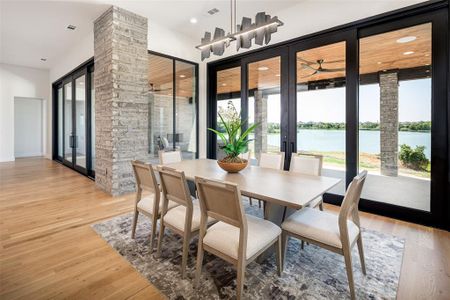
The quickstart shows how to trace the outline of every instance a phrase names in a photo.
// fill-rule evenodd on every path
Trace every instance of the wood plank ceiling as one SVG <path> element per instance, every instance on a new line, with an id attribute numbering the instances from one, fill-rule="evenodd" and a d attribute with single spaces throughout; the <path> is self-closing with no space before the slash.
<path id="1" fill-rule="evenodd" d="M 366 74 L 375 73 L 387 70 L 404 69 L 431 65 L 431 23 L 427 23 L 360 39 L 360 74 Z M 345 77 L 345 49 L 345 41 L 303 51 L 297 53 L 297 84 L 304 84 L 314 81 Z M 280 87 L 280 56 L 249 64 L 249 89 L 264 89 Z M 172 67 L 170 59 L 149 54 L 149 80 L 156 88 L 156 93 L 172 94 Z M 217 94 L 236 92 L 240 92 L 240 67 L 236 67 L 219 71 L 217 75 Z M 176 69 L 177 95 L 192 97 L 193 87 L 195 82 L 192 78 L 194 74 L 192 66 L 188 65 Z M 414 36 L 413 40 L 405 42 L 400 39 Z M 319 72 L 314 71 L 320 68 Z"/>

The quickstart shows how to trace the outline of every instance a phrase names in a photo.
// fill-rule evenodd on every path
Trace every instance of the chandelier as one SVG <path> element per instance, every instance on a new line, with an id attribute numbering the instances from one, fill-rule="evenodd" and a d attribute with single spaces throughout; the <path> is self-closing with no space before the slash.
<path id="1" fill-rule="evenodd" d="M 277 16 L 272 17 L 264 12 L 260 12 L 256 14 L 254 23 L 252 23 L 252 19 L 244 16 L 241 23 L 236 25 L 236 0 L 230 0 L 230 9 L 231 21 L 230 32 L 226 35 L 224 29 L 216 27 L 215 29 L 213 38 L 211 40 L 211 32 L 205 32 L 204 36 L 201 40 L 201 44 L 195 47 L 201 51 L 201 59 L 203 60 L 210 57 L 211 52 L 215 55 L 222 55 L 226 47 L 228 47 L 232 41 L 236 41 L 236 50 L 243 48 L 249 49 L 252 45 L 252 39 L 258 45 L 268 44 L 270 42 L 272 33 L 277 32 L 277 28 L 283 25 L 283 22 L 279 20 Z"/>

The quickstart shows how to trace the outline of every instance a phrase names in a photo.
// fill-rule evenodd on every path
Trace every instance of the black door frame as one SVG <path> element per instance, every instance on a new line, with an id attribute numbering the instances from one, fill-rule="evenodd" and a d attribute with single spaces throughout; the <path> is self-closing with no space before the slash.
<path id="1" fill-rule="evenodd" d="M 296 120 L 296 109 L 292 109 L 296 94 L 295 79 L 296 66 L 292 61 L 294 53 L 300 49 L 307 49 L 342 41 L 346 41 L 346 182 L 347 186 L 358 171 L 358 147 L 359 113 L 358 109 L 359 83 L 359 39 L 366 36 L 429 22 L 433 22 L 432 40 L 432 91 L 432 157 L 431 192 L 431 213 L 415 209 L 364 199 L 360 200 L 360 210 L 423 224 L 450 229 L 450 152 L 450 141 L 449 137 L 450 123 L 449 51 L 448 22 L 448 1 L 430 1 L 355 22 L 260 49 L 208 63 L 207 70 L 207 126 L 216 128 L 216 89 L 217 71 L 236 66 L 241 66 L 241 99 L 247 99 L 246 76 L 247 71 L 244 63 L 260 57 L 264 57 L 264 53 L 272 53 L 275 57 L 285 46 L 290 48 L 288 75 L 282 72 L 281 76 L 289 79 L 289 120 Z M 216 142 L 213 133 L 207 132 L 208 158 L 215 158 Z M 343 196 L 326 193 L 324 200 L 329 203 L 338 204 L 342 202 Z M 289 141 L 295 141 L 296 122 L 289 121 Z M 286 149 L 286 156 L 290 156 L 294 145 Z"/>

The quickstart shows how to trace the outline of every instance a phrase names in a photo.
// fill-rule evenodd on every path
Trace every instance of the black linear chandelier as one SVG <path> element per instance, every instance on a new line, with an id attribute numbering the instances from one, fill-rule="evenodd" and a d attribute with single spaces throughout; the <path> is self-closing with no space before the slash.
<path id="1" fill-rule="evenodd" d="M 252 23 L 252 19 L 244 16 L 241 23 L 236 25 L 236 0 L 230 0 L 231 29 L 229 34 L 225 35 L 225 30 L 216 26 L 213 39 L 211 39 L 211 32 L 205 32 L 204 36 L 201 40 L 201 44 L 195 47 L 201 51 L 201 59 L 209 58 L 211 52 L 215 55 L 223 55 L 225 48 L 229 46 L 231 41 L 236 41 L 236 49 L 245 48 L 250 48 L 252 45 L 252 39 L 255 39 L 255 44 L 260 45 L 267 44 L 270 42 L 272 33 L 277 32 L 277 28 L 285 24 L 277 18 L 277 16 L 272 17 L 264 12 L 257 13 L 255 19 L 255 23 Z"/>

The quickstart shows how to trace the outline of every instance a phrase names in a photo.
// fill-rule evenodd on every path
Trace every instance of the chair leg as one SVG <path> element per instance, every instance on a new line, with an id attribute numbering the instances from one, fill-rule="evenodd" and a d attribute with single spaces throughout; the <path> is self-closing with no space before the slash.
<path id="1" fill-rule="evenodd" d="M 152 216 L 152 225 L 150 237 L 150 253 L 153 252 L 154 238 L 155 240 L 156 234 L 157 220 L 157 216 Z"/>
<path id="2" fill-rule="evenodd" d="M 136 208 L 134 214 L 132 224 L 131 238 L 133 239 L 135 238 L 135 234 L 138 218 L 139 212 Z"/>
<path id="3" fill-rule="evenodd" d="M 195 288 L 198 288 L 200 280 L 202 269 L 203 260 L 204 252 L 202 241 L 199 239 L 198 249 L 196 267 L 195 281 L 194 284 Z"/>
<path id="4" fill-rule="evenodd" d="M 159 236 L 157 246 L 157 257 L 160 257 L 161 253 L 162 242 L 163 240 L 165 227 L 164 224 L 162 217 L 160 221 L 160 225 Z"/>
<path id="5" fill-rule="evenodd" d="M 366 270 L 364 254 L 362 239 L 362 238 L 361 234 L 360 234 L 357 241 L 359 255 L 360 257 L 360 261 L 363 274 L 366 275 Z"/>
<path id="6" fill-rule="evenodd" d="M 319 210 L 322 211 L 323 211 L 323 199 L 319 204 Z"/>
<path id="7" fill-rule="evenodd" d="M 186 267 L 187 263 L 189 246 L 190 238 L 190 232 L 185 232 L 184 234 L 183 243 L 182 258 L 181 271 L 181 275 L 183 279 L 186 277 Z"/>
<path id="8" fill-rule="evenodd" d="M 243 261 L 244 259 L 245 258 L 241 257 L 238 262 L 237 268 L 237 272 L 236 291 L 236 296 L 237 300 L 243 299 L 242 298 L 244 284 L 245 274 L 245 262 Z"/>
<path id="9" fill-rule="evenodd" d="M 284 231 L 282 231 L 281 238 L 281 257 L 282 255 L 281 263 L 281 271 L 283 272 L 284 270 L 286 258 L 287 246 L 288 238 L 288 234 Z"/>
<path id="10" fill-rule="evenodd" d="M 276 252 L 277 268 L 278 276 L 282 276 L 281 275 L 283 271 L 283 258 L 282 239 L 281 234 L 278 238 L 277 242 L 275 243 L 276 245 Z"/>
<path id="11" fill-rule="evenodd" d="M 251 207 L 252 205 L 252 199 L 253 198 L 249 197 L 249 203 Z"/>
<path id="12" fill-rule="evenodd" d="M 343 252 L 344 257 L 346 266 L 346 270 L 348 279 L 349 286 L 351 298 L 353 300 L 355 299 L 355 292 L 354 287 L 353 272 L 352 267 L 351 250 L 346 247 L 344 247 Z"/>
<path id="13" fill-rule="evenodd" d="M 305 241 L 301 240 L 301 248 L 303 251 L 304 247 L 304 242 Z"/>
<path id="14" fill-rule="evenodd" d="M 262 206 L 261 200 L 258 200 L 258 205 L 260 209 Z"/>

